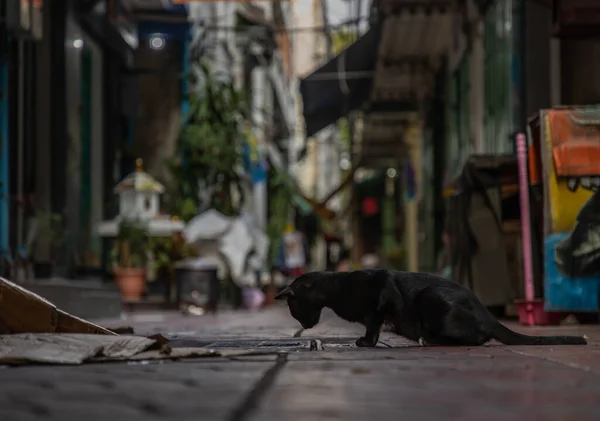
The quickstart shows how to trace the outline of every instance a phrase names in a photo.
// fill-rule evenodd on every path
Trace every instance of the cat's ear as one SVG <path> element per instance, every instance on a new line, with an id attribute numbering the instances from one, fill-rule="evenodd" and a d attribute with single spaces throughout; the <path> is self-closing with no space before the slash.
<path id="1" fill-rule="evenodd" d="M 294 291 L 288 286 L 289 287 L 284 288 L 281 292 L 274 297 L 274 298 L 278 300 L 280 299 L 284 299 L 295 295 Z"/>

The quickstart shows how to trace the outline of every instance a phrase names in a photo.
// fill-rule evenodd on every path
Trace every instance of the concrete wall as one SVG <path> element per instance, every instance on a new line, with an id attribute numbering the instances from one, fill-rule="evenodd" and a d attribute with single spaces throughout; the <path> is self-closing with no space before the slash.
<path id="1" fill-rule="evenodd" d="M 145 40 L 141 40 L 139 48 L 135 53 L 135 59 L 136 67 L 146 71 L 139 76 L 139 113 L 135 123 L 135 145 L 137 153 L 144 161 L 145 170 L 156 178 L 164 180 L 168 177 L 168 171 L 164 164 L 165 160 L 173 156 L 177 138 L 181 124 L 181 73 L 182 45 L 179 41 L 167 40 L 165 47 L 161 50 L 153 50 Z"/>

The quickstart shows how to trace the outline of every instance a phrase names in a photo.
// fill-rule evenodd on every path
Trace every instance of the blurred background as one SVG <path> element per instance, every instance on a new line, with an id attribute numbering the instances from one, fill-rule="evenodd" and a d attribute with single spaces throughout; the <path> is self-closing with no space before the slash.
<path id="1" fill-rule="evenodd" d="M 531 324 L 557 324 L 569 313 L 580 321 L 597 322 L 600 291 L 600 229 L 598 223 L 600 167 L 600 3 L 593 0 L 305 0 L 220 1 L 150 0 L 0 0 L 0 275 L 23 285 L 79 317 L 117 317 L 123 310 L 176 308 L 193 315 L 225 308 L 253 309 L 272 304 L 275 292 L 304 271 L 382 267 L 439 274 L 468 286 L 495 313 Z"/>

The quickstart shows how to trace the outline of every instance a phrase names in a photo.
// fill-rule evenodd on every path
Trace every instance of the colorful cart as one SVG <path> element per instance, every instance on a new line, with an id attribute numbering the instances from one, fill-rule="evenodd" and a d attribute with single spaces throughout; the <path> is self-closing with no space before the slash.
<path id="1" fill-rule="evenodd" d="M 578 313 L 599 311 L 600 281 L 600 107 L 564 107 L 542 110 L 529 120 L 528 134 L 529 142 L 529 181 L 534 189 L 539 189 L 543 198 L 543 220 L 542 224 L 544 261 L 543 268 L 544 301 L 543 309 L 548 312 Z"/>

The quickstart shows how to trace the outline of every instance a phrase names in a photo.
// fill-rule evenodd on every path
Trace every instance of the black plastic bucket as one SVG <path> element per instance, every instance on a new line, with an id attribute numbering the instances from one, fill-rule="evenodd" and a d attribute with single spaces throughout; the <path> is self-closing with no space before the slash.
<path id="1" fill-rule="evenodd" d="M 188 305 L 194 305 L 202 308 L 206 311 L 216 312 L 220 296 L 220 282 L 217 276 L 217 268 L 201 268 L 177 267 L 175 270 L 175 278 L 177 294 L 176 293 L 177 306 Z"/>

